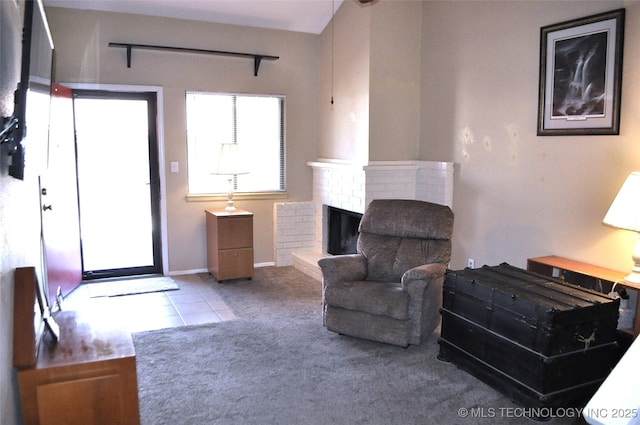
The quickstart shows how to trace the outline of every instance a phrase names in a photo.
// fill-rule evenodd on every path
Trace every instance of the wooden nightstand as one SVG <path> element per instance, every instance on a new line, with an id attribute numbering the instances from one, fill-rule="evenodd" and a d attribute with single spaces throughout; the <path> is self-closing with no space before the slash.
<path id="1" fill-rule="evenodd" d="M 93 316 L 90 312 L 60 311 L 53 314 L 58 330 L 59 339 L 55 341 L 49 332 L 43 334 L 44 321 L 41 314 L 34 312 L 46 306 L 42 297 L 43 289 L 38 282 L 35 267 L 22 267 L 15 270 L 14 299 L 14 359 L 23 425 L 49 425 L 72 424 L 95 425 L 139 425 L 140 421 L 135 350 L 130 332 L 118 328 L 114 328 L 108 318 Z"/>
<path id="2" fill-rule="evenodd" d="M 56 343 L 40 342 L 36 365 L 19 369 L 17 374 L 23 421 L 24 425 L 46 425 L 69 424 L 103 425 L 110 424 L 136 425 L 140 424 L 135 351 L 131 336 L 128 332 L 106 326 L 104 322 L 94 321 L 92 317 L 83 315 L 73 311 L 60 311 L 54 316 L 60 328 L 60 340 Z"/>
<path id="3" fill-rule="evenodd" d="M 638 286 L 626 283 L 624 279 L 628 273 L 618 271 L 572 260 L 557 256 L 552 255 L 543 257 L 529 258 L 527 261 L 527 269 L 530 271 L 562 279 L 570 283 L 578 285 L 606 293 L 610 292 L 614 284 L 636 290 L 640 290 Z M 633 335 L 636 336 L 640 333 L 640 314 L 638 314 L 636 306 L 636 316 L 634 322 Z"/>
<path id="4" fill-rule="evenodd" d="M 207 248 L 207 267 L 209 272 L 219 281 L 242 278 L 252 278 L 254 266 L 253 261 L 253 213 L 239 209 L 233 212 L 229 212 L 222 210 L 206 210 Z"/>

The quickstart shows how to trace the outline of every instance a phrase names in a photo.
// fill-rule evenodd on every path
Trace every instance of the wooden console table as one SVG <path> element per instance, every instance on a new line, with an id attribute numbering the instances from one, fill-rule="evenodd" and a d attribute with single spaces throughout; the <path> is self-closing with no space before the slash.
<path id="1" fill-rule="evenodd" d="M 135 352 L 131 336 L 128 332 L 108 327 L 72 311 L 60 311 L 54 317 L 60 328 L 60 338 L 57 343 L 49 342 L 50 335 L 45 335 L 39 346 L 35 365 L 18 369 L 17 376 L 24 425 L 54 425 L 61 424 L 106 425 L 120 424 L 125 425 L 136 425 L 140 424 Z"/>
<path id="2" fill-rule="evenodd" d="M 527 270 L 541 274 L 558 278 L 567 282 L 606 293 L 610 292 L 614 284 L 635 290 L 640 291 L 640 285 L 631 284 L 624 281 L 626 273 L 581 262 L 557 256 L 552 255 L 543 257 L 529 258 L 527 261 Z M 640 304 L 640 300 L 636 309 L 636 315 L 634 321 L 633 335 L 636 336 L 640 333 L 640 315 L 637 311 Z"/>

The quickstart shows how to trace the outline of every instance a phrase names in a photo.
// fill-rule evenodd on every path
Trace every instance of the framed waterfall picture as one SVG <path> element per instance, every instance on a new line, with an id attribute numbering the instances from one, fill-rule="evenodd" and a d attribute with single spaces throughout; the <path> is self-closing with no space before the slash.
<path id="1" fill-rule="evenodd" d="M 620 106 L 625 9 L 619 9 L 608 12 L 547 26 L 541 28 L 540 47 L 540 74 L 538 124 L 537 135 L 542 136 L 567 135 L 618 135 L 620 128 Z"/>

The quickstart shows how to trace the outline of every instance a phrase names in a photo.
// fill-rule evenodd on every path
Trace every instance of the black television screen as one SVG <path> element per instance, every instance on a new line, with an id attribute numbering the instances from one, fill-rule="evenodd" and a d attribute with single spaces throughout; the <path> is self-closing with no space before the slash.
<path id="1" fill-rule="evenodd" d="M 15 96 L 14 118 L 17 119 L 17 126 L 13 133 L 13 145 L 10 152 L 11 156 L 11 163 L 9 167 L 9 175 L 19 179 L 24 179 L 25 168 L 37 175 L 46 167 L 47 159 L 50 101 L 50 94 L 53 71 L 54 47 L 42 0 L 25 0 L 25 8 L 22 47 L 22 59 L 20 81 Z"/>
<path id="2" fill-rule="evenodd" d="M 20 80 L 20 62 L 22 46 L 21 41 L 22 25 L 21 10 L 16 2 L 0 1 L 0 113 L 2 117 L 0 121 L 0 173 L 6 174 L 9 159 L 8 152 L 10 136 L 15 126 L 14 110 L 16 89 Z"/>

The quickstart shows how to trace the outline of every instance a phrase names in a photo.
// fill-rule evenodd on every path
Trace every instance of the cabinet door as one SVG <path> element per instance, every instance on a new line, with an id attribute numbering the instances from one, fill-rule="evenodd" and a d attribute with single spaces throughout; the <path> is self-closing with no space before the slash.
<path id="1" fill-rule="evenodd" d="M 247 217 L 218 217 L 218 249 L 222 250 L 240 248 L 248 248 L 253 246 L 253 221 L 251 216 Z"/>
<path id="2" fill-rule="evenodd" d="M 120 375 L 109 375 L 92 378 L 68 381 L 37 386 L 38 413 L 40 425 L 66 425 L 70 424 L 105 425 L 133 423 L 133 421 L 124 417 Z"/>
<path id="3" fill-rule="evenodd" d="M 216 277 L 219 280 L 223 280 L 239 278 L 248 278 L 253 277 L 253 250 L 250 248 L 245 248 L 241 249 L 236 249 L 221 251 L 219 253 L 219 259 L 221 266 Z"/>

